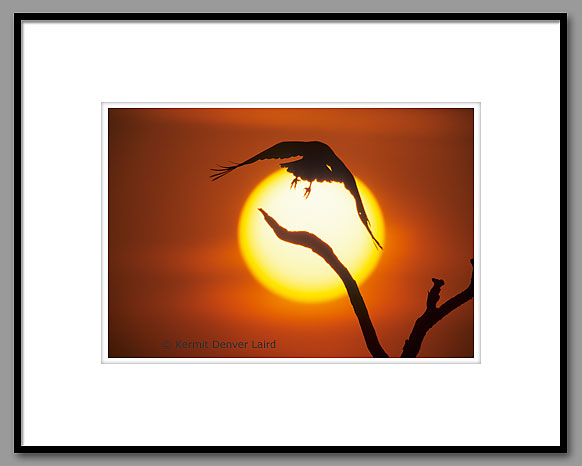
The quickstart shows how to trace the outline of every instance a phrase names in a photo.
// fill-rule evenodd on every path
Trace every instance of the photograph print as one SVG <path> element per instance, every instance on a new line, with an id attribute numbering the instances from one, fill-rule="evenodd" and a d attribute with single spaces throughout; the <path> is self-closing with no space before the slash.
<path id="1" fill-rule="evenodd" d="M 332 106 L 166 106 L 105 104 L 104 173 L 106 196 L 104 211 L 107 237 L 104 264 L 107 284 L 104 305 L 104 358 L 105 362 L 176 359 L 206 362 L 257 360 L 361 359 L 452 360 L 478 362 L 478 303 L 474 297 L 476 218 L 477 105 L 352 106 L 339 104 Z"/>

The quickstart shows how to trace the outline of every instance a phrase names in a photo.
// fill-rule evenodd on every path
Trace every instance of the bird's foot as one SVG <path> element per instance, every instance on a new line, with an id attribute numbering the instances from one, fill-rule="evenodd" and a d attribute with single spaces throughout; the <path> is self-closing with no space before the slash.
<path id="1" fill-rule="evenodd" d="M 311 192 L 311 186 L 304 188 L 304 197 L 306 200 L 309 196 Z"/>
<path id="2" fill-rule="evenodd" d="M 296 176 L 291 183 L 290 188 L 291 189 L 296 189 L 297 184 L 299 180 L 298 176 L 297 178 Z"/>

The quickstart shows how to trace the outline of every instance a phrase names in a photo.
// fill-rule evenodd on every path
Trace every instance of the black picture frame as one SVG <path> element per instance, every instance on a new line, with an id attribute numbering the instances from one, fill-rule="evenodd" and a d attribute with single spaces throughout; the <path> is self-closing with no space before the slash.
<path id="1" fill-rule="evenodd" d="M 19 453 L 566 453 L 568 436 L 567 347 L 567 281 L 568 261 L 567 238 L 567 23 L 567 13 L 14 13 L 14 185 L 15 189 L 14 206 L 14 246 L 15 250 L 14 275 L 14 452 Z M 22 444 L 22 305 L 22 162 L 21 158 L 22 116 L 22 22 L 27 21 L 242 21 L 250 21 L 488 21 L 559 21 L 560 27 L 560 275 L 560 445 L 554 446 L 366 446 L 188 446 L 28 446 Z"/>

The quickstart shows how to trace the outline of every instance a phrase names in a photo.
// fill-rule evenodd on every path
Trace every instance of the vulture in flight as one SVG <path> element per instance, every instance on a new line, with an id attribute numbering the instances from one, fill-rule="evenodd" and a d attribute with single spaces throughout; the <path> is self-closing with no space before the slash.
<path id="1" fill-rule="evenodd" d="M 211 175 L 212 181 L 216 181 L 235 169 L 261 160 L 276 159 L 285 159 L 300 156 L 300 159 L 280 164 L 281 168 L 285 168 L 295 177 L 291 183 L 291 188 L 295 188 L 299 180 L 309 181 L 309 187 L 305 188 L 304 198 L 308 199 L 313 181 L 322 182 L 341 182 L 354 198 L 359 218 L 369 233 L 375 244 L 382 250 L 382 247 L 373 234 L 370 228 L 370 222 L 366 214 L 354 177 L 347 167 L 335 154 L 327 144 L 317 141 L 304 142 L 300 141 L 289 141 L 276 144 L 244 162 L 228 166 L 218 166 L 221 168 L 210 169 L 216 173 Z"/>

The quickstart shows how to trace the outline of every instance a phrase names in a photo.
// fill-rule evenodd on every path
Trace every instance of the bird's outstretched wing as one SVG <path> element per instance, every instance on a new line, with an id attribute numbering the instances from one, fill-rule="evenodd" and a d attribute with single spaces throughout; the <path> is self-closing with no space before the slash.
<path id="1" fill-rule="evenodd" d="M 299 156 L 307 143 L 299 141 L 288 141 L 276 144 L 253 157 L 243 162 L 227 166 L 218 165 L 219 168 L 210 169 L 216 173 L 209 176 L 214 182 L 239 167 L 253 163 L 261 160 L 272 159 L 284 159 Z"/>
<path id="2" fill-rule="evenodd" d="M 383 249 L 382 247 L 371 231 L 371 224 L 368 218 L 355 180 L 353 176 L 348 170 L 348 172 L 342 181 L 346 189 L 351 193 L 355 200 L 358 214 L 362 223 L 370 235 L 375 245 L 381 249 Z"/>

